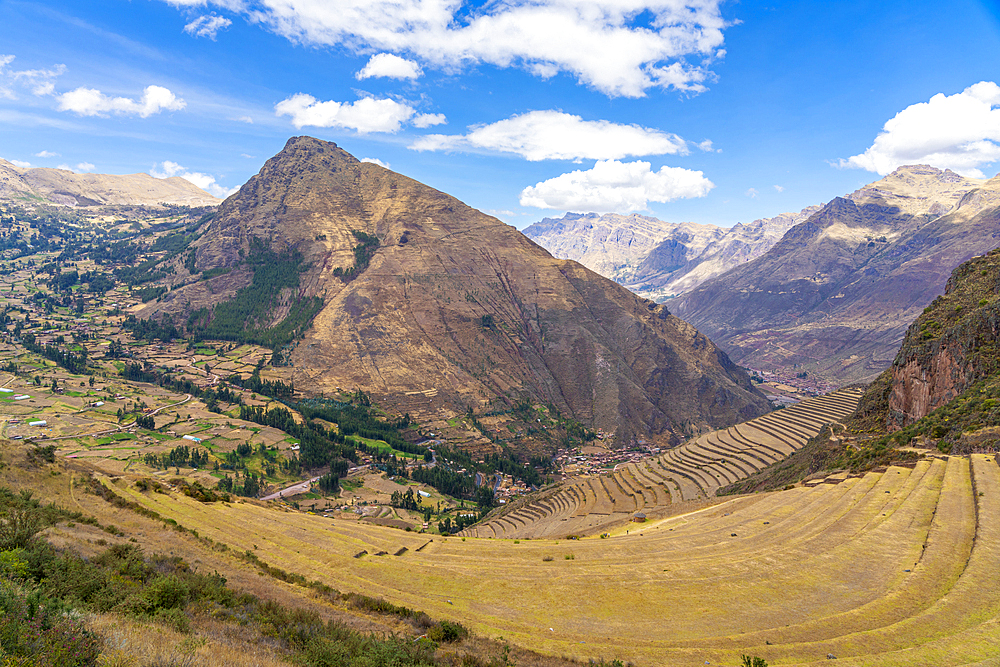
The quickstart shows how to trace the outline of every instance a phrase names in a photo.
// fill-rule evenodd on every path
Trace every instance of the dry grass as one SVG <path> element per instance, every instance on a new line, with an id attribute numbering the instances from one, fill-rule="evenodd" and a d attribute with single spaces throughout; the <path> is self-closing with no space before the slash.
<path id="1" fill-rule="evenodd" d="M 341 590 L 361 592 L 467 624 L 482 636 L 499 637 L 544 653 L 580 658 L 619 657 L 643 664 L 730 664 L 750 650 L 776 664 L 805 664 L 832 654 L 851 658 L 851 665 L 959 664 L 921 661 L 960 648 L 963 656 L 987 655 L 986 629 L 1000 613 L 1000 592 L 972 596 L 973 587 L 993 587 L 985 568 L 1000 568 L 1000 508 L 980 502 L 978 527 L 968 459 L 952 458 L 818 486 L 734 500 L 630 528 L 630 534 L 574 541 L 438 538 L 418 553 L 427 536 L 263 508 L 253 503 L 203 505 L 181 496 L 143 494 L 121 483 L 118 492 L 238 550 L 250 550 L 271 565 L 323 581 Z M 1000 498 L 1000 467 L 976 461 L 976 488 Z M 391 556 L 403 545 L 409 550 L 400 557 Z M 364 549 L 371 555 L 354 559 Z"/>

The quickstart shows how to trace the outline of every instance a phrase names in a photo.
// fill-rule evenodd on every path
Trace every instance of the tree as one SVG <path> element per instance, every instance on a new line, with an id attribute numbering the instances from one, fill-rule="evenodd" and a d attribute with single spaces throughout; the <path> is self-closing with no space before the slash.
<path id="1" fill-rule="evenodd" d="M 741 667 L 768 667 L 767 662 L 762 658 L 755 656 L 741 655 Z"/>

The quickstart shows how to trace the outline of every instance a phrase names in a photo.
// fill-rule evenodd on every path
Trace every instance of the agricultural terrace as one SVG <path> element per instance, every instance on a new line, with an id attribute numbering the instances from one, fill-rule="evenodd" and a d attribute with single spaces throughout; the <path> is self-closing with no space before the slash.
<path id="1" fill-rule="evenodd" d="M 557 487 L 494 511 L 486 521 L 464 530 L 459 535 L 492 538 L 537 538 L 595 534 L 629 521 L 638 513 L 651 517 L 666 515 L 677 502 L 708 499 L 721 487 L 733 483 L 783 459 L 801 447 L 826 424 L 839 421 L 854 412 L 862 391 L 849 389 L 805 400 L 793 406 L 729 428 L 709 433 L 659 456 L 618 466 L 608 474 L 580 476 Z"/>
<path id="2" fill-rule="evenodd" d="M 1000 634 L 1000 588 L 994 584 L 1000 565 L 1000 468 L 994 456 L 942 457 L 855 477 L 837 476 L 814 486 L 735 498 L 692 512 L 619 530 L 604 538 L 515 540 L 431 536 L 313 516 L 255 502 L 201 503 L 180 494 L 143 491 L 125 478 L 103 481 L 118 494 L 236 550 L 249 551 L 268 564 L 324 582 L 340 590 L 371 594 L 471 626 L 478 634 L 502 637 L 539 652 L 581 658 L 616 657 L 642 665 L 735 665 L 743 653 L 764 657 L 770 665 L 820 665 L 833 656 L 851 666 L 995 665 Z"/>

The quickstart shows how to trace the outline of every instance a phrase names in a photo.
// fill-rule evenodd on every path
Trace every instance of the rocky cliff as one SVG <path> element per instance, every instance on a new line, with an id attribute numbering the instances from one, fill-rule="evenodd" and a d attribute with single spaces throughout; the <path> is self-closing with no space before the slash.
<path id="1" fill-rule="evenodd" d="M 872 432 L 897 432 L 896 441 L 909 442 L 913 437 L 922 436 L 946 451 L 995 451 L 1000 443 L 1000 250 L 994 250 L 959 266 L 948 280 L 944 294 L 936 298 L 909 327 L 893 363 L 869 388 L 862 400 L 857 424 Z"/>
<path id="2" fill-rule="evenodd" d="M 128 206 L 184 205 L 196 207 L 217 205 L 220 201 L 183 178 L 177 177 L 158 179 L 144 173 L 124 175 L 77 173 L 62 169 L 36 168 L 20 168 L 4 160 L 0 160 L 0 199 L 45 202 L 69 206 L 123 205 Z"/>
<path id="3" fill-rule="evenodd" d="M 263 242 L 276 252 L 297 250 L 306 263 L 296 294 L 322 297 L 323 307 L 290 355 L 295 386 L 313 393 L 360 387 L 388 405 L 416 415 L 437 416 L 502 408 L 523 395 L 554 406 L 584 424 L 615 434 L 620 442 L 643 437 L 676 443 L 688 434 L 763 414 L 770 406 L 745 375 L 711 341 L 662 306 L 639 297 L 573 261 L 558 260 L 515 229 L 447 195 L 374 164 L 360 162 L 334 144 L 298 136 L 220 207 L 195 247 L 197 270 L 233 266 L 229 274 L 174 290 L 169 301 L 148 308 L 181 311 L 190 303 L 203 303 L 218 282 L 217 301 L 248 281 L 244 261 Z M 360 265 L 359 239 L 377 237 L 377 249 Z"/>
<path id="4" fill-rule="evenodd" d="M 716 340 L 742 365 L 766 368 L 799 368 L 841 383 L 872 379 L 892 362 L 909 323 L 942 291 L 951 271 L 966 259 L 1000 246 L 1000 177 L 986 181 L 969 179 L 928 166 L 902 167 L 889 176 L 846 197 L 836 199 L 786 233 L 764 256 L 746 263 L 670 302 L 672 309 Z"/>

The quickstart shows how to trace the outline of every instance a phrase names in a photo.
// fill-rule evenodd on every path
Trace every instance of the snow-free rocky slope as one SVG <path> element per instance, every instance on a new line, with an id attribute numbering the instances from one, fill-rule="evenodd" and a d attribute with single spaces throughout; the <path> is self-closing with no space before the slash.
<path id="1" fill-rule="evenodd" d="M 304 296 L 321 295 L 325 305 L 291 355 L 295 388 L 315 393 L 360 388 L 391 407 L 417 415 L 457 414 L 471 406 L 479 412 L 525 395 L 551 405 L 587 425 L 617 434 L 619 440 L 652 437 L 679 443 L 687 434 L 759 416 L 770 406 L 739 369 L 711 341 L 662 306 L 639 297 L 573 261 L 558 260 L 510 226 L 436 190 L 374 164 L 361 162 L 332 143 L 297 136 L 221 207 L 197 244 L 197 270 L 239 265 L 256 237 L 277 251 L 295 248 L 309 264 L 298 288 Z M 186 303 L 204 303 L 216 284 L 219 300 L 250 280 L 244 267 L 223 276 L 174 290 L 169 301 L 150 308 L 177 311 Z M 354 266 L 355 231 L 377 236 L 381 242 L 368 267 L 347 283 L 334 270 Z"/>
<path id="2" fill-rule="evenodd" d="M 70 206 L 90 206 L 113 205 L 136 206 L 183 205 L 195 207 L 219 205 L 220 200 L 180 177 L 158 179 L 144 173 L 120 175 L 77 173 L 63 169 L 39 168 L 20 168 L 0 158 L 0 199 L 5 200 L 49 203 Z"/>
<path id="3" fill-rule="evenodd" d="M 909 323 L 942 291 L 952 270 L 961 263 L 1000 245 L 1000 177 L 984 180 L 965 178 L 947 170 L 918 165 L 900 168 L 888 176 L 845 197 L 836 198 L 804 222 L 795 226 L 764 256 L 737 267 L 670 302 L 670 307 L 720 344 L 741 365 L 761 368 L 798 367 L 841 383 L 871 379 L 892 363 Z"/>

